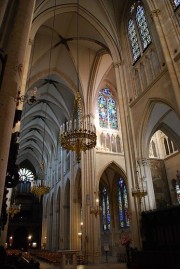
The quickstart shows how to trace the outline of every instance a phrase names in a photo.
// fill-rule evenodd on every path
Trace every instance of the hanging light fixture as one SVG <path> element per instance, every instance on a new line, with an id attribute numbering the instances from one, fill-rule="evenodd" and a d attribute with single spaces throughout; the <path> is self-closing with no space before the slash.
<path id="1" fill-rule="evenodd" d="M 17 98 L 15 98 L 15 99 L 17 106 L 21 103 L 27 102 L 30 105 L 34 104 L 37 100 L 37 89 L 38 88 L 34 87 L 33 90 L 32 90 L 26 93 L 28 94 L 22 95 L 21 96 L 21 92 L 19 89 L 18 94 Z"/>
<path id="2" fill-rule="evenodd" d="M 85 152 L 95 147 L 96 145 L 96 139 L 97 139 L 95 126 L 92 122 L 91 116 L 89 115 L 83 115 L 82 102 L 81 96 L 79 90 L 79 86 L 80 82 L 79 77 L 79 1 L 77 1 L 77 93 L 75 98 L 74 105 L 72 113 L 72 117 L 70 121 L 65 124 L 62 125 L 60 129 L 60 140 L 61 146 L 65 149 L 76 152 L 76 159 L 78 163 L 80 162 L 81 158 L 81 152 Z"/>
<path id="3" fill-rule="evenodd" d="M 13 219 L 15 214 L 18 214 L 20 212 L 21 208 L 21 204 L 16 204 L 15 195 L 16 197 L 16 190 L 15 187 L 12 191 L 12 199 L 11 203 L 12 202 L 8 210 L 9 216 Z"/>
<path id="4" fill-rule="evenodd" d="M 17 95 L 17 97 L 13 100 L 15 100 L 17 108 L 20 104 L 25 103 L 29 104 L 27 105 L 32 105 L 37 102 L 37 87 L 35 87 L 31 90 L 27 90 L 26 94 L 22 95 L 21 96 L 21 91 L 19 88 Z M 29 84 L 32 68 L 33 61 L 34 55 L 35 45 L 35 41 L 34 39 L 34 44 L 32 48 L 32 55 L 30 59 L 30 66 L 27 77 L 28 77 L 27 82 L 28 80 L 28 85 Z M 20 66 L 20 68 L 19 73 L 23 72 L 22 71 Z M 29 89 L 29 85 L 27 87 L 27 89 Z"/>
<path id="5" fill-rule="evenodd" d="M 97 219 L 97 216 L 101 214 L 102 210 L 102 208 L 99 204 L 99 199 L 98 196 L 95 200 L 95 206 L 90 208 L 90 214 L 93 214 Z M 96 192 L 93 193 L 96 195 Z"/>
<path id="6" fill-rule="evenodd" d="M 46 186 L 45 179 L 45 168 L 43 160 L 42 161 L 40 164 L 40 167 L 38 175 L 38 179 L 36 180 L 34 180 L 33 185 L 31 188 L 31 193 L 32 193 L 38 197 L 40 202 L 42 196 L 48 193 L 49 193 L 50 189 L 50 188 L 47 184 Z M 43 148 L 44 146 L 44 139 L 43 141 Z M 43 159 L 43 154 L 42 157 Z"/>

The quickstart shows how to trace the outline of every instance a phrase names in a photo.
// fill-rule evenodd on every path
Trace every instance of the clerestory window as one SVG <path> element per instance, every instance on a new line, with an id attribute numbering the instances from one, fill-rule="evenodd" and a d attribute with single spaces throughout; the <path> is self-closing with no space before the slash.
<path id="1" fill-rule="evenodd" d="M 147 21 L 144 8 L 140 1 L 138 1 L 131 5 L 130 12 L 130 17 L 128 21 L 128 33 L 131 49 L 133 59 L 133 63 L 134 63 L 138 60 L 149 45 L 151 44 L 152 40 Z"/>
<path id="2" fill-rule="evenodd" d="M 173 6 L 174 9 L 177 9 L 180 5 L 180 0 L 171 0 L 171 2 Z"/>
<path id="3" fill-rule="evenodd" d="M 99 124 L 101 128 L 116 129 L 118 129 L 117 116 L 116 103 L 113 97 L 111 91 L 107 88 L 105 88 L 99 91 L 98 100 L 98 106 L 99 120 Z"/>

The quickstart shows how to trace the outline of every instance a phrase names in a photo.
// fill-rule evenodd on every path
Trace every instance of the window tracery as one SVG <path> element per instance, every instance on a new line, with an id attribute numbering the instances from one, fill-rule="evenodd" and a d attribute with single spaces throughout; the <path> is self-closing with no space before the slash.
<path id="1" fill-rule="evenodd" d="M 130 19 L 129 22 L 128 27 L 128 31 L 130 42 L 133 58 L 134 62 L 139 58 L 141 54 L 140 52 L 140 48 L 136 32 L 135 27 L 133 20 Z"/>
<path id="2" fill-rule="evenodd" d="M 173 6 L 174 9 L 178 8 L 180 5 L 180 0 L 171 0 L 171 2 Z"/>
<path id="3" fill-rule="evenodd" d="M 164 143 L 165 155 L 167 156 L 171 154 L 172 154 L 177 151 L 177 147 L 169 137 L 165 136 L 164 139 Z"/>
<path id="4" fill-rule="evenodd" d="M 98 100 L 98 104 L 99 120 L 99 124 L 101 128 L 118 129 L 117 116 L 116 103 L 111 93 L 111 91 L 107 88 L 105 88 L 99 91 Z"/>
<path id="5" fill-rule="evenodd" d="M 26 183 L 24 182 L 30 182 L 34 180 L 34 174 L 29 169 L 25 168 L 20 168 L 18 172 L 19 174 L 19 181 Z"/>
<path id="6" fill-rule="evenodd" d="M 133 3 L 130 8 L 130 18 L 128 22 L 128 34 L 131 47 L 132 54 L 134 63 L 138 60 L 143 52 L 149 45 L 152 41 L 147 21 L 145 13 L 144 8 L 141 4 L 141 0 Z"/>
<path id="7" fill-rule="evenodd" d="M 103 225 L 103 230 L 110 230 L 110 214 L 109 199 L 108 193 L 106 188 L 104 186 L 101 193 L 102 197 L 102 209 Z"/>
<path id="8" fill-rule="evenodd" d="M 147 47 L 151 42 L 151 38 L 149 30 L 146 19 L 144 9 L 142 6 L 138 6 L 137 9 L 136 16 L 136 20 L 139 32 L 141 38 L 141 42 L 142 44 L 143 50 L 147 48 Z"/>
<path id="9" fill-rule="evenodd" d="M 127 190 L 126 185 L 123 179 L 121 177 L 118 182 L 118 201 L 119 219 L 120 227 L 125 228 L 125 227 L 129 227 L 130 223 L 129 221 L 128 210 L 128 205 Z"/>

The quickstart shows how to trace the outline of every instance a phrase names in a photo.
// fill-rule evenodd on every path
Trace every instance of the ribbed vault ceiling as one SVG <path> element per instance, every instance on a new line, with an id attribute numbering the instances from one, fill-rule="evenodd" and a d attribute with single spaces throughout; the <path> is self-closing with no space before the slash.
<path id="1" fill-rule="evenodd" d="M 57 147 L 60 125 L 70 118 L 74 100 L 74 97 L 78 87 L 77 73 L 79 73 L 79 88 L 84 104 L 87 104 L 89 98 L 88 94 L 89 86 L 93 80 L 97 87 L 101 82 L 105 73 L 109 80 L 108 73 L 112 75 L 111 60 L 110 56 L 106 66 L 101 69 L 101 77 L 95 80 L 97 69 L 97 65 L 100 68 L 102 61 L 104 66 L 103 57 L 111 54 L 107 43 L 100 30 L 104 23 L 109 31 L 108 35 L 113 35 L 113 29 L 118 19 L 113 17 L 117 14 L 117 9 L 121 9 L 123 5 L 117 1 L 90 1 L 86 0 L 80 1 L 77 8 L 77 1 L 51 1 L 50 1 L 36 1 L 36 5 L 32 28 L 33 45 L 31 51 L 31 56 L 29 62 L 29 70 L 27 75 L 26 92 L 28 92 L 37 86 L 37 102 L 32 105 L 24 104 L 21 121 L 21 125 L 17 163 L 29 166 L 33 165 L 37 172 L 43 153 L 43 157 L 46 163 L 51 160 L 51 154 L 57 155 Z M 98 30 L 93 24 L 96 21 Z M 33 37 L 34 29 L 38 29 Z M 87 18 L 91 18 L 92 23 Z M 113 41 L 116 37 L 111 37 Z M 77 10 L 79 15 L 77 16 Z"/>

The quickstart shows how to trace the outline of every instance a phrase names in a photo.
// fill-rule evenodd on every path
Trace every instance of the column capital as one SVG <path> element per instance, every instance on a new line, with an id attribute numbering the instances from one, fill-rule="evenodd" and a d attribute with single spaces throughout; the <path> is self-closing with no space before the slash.
<path id="1" fill-rule="evenodd" d="M 118 61 L 120 62 L 114 62 L 113 65 L 114 68 L 118 68 L 123 65 L 123 61 Z"/>
<path id="2" fill-rule="evenodd" d="M 137 164 L 140 165 L 145 166 L 150 164 L 149 159 L 145 158 L 138 158 L 137 160 Z"/>
<path id="3" fill-rule="evenodd" d="M 155 17 L 153 16 L 158 17 L 159 13 L 160 13 L 160 9 L 155 9 L 151 11 L 151 17 Z"/>
<path id="4" fill-rule="evenodd" d="M 34 41 L 33 39 L 29 38 L 29 43 L 28 44 L 32 46 Z"/>

